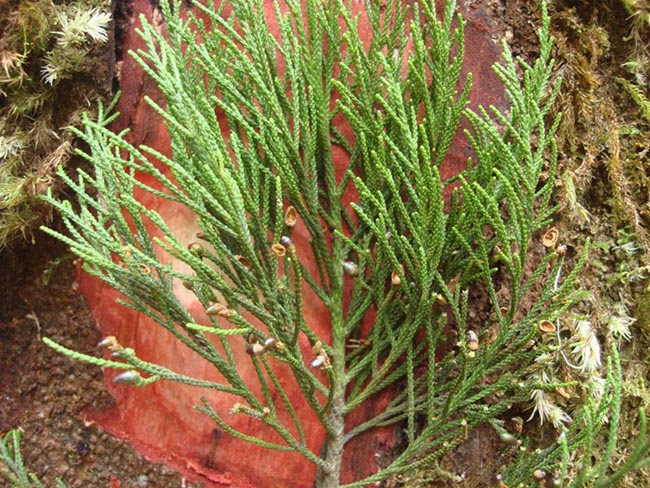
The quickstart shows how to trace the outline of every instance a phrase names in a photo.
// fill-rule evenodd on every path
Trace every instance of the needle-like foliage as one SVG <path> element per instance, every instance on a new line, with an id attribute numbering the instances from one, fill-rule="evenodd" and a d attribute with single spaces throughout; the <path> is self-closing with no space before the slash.
<path id="1" fill-rule="evenodd" d="M 24 464 L 20 448 L 21 431 L 17 429 L 7 432 L 4 436 L 0 435 L 0 479 L 4 479 L 10 488 L 43 488 L 43 485 L 36 475 L 28 471 Z M 64 483 L 57 478 L 56 483 L 57 488 L 66 488 Z"/>
<path id="2" fill-rule="evenodd" d="M 165 98 L 165 107 L 148 100 L 168 125 L 173 153 L 171 159 L 147 147 L 135 147 L 107 128 L 115 116 L 104 109 L 78 133 L 86 142 L 95 174 L 80 172 L 78 180 L 61 175 L 78 196 L 78 205 L 48 199 L 60 212 L 70 234 L 52 232 L 84 260 L 85 269 L 123 293 L 126 305 L 147 315 L 220 372 L 223 383 L 204 381 L 139 359 L 136 351 L 113 344 L 118 360 L 110 361 L 82 355 L 47 341 L 62 352 L 97 365 L 126 369 L 118 381 L 141 386 L 164 379 L 226 392 L 242 399 L 233 411 L 259 418 L 282 439 L 276 444 L 234 429 L 205 401 L 198 407 L 228 433 L 272 449 L 296 451 L 319 467 L 318 487 L 339 487 L 344 444 L 366 430 L 393 424 L 404 425 L 408 441 L 386 469 L 346 486 L 361 486 L 433 462 L 462 442 L 467 430 L 495 419 L 516 404 L 530 401 L 532 392 L 550 390 L 560 383 L 531 381 L 538 357 L 555 347 L 552 340 L 534 344 L 540 322 L 555 323 L 570 306 L 576 270 L 561 275 L 564 258 L 553 240 L 545 249 L 537 242 L 554 215 L 551 200 L 557 156 L 554 135 L 558 121 L 547 117 L 559 86 L 550 84 L 552 65 L 548 15 L 543 10 L 539 57 L 532 65 L 513 57 L 505 43 L 503 61 L 494 67 L 510 101 L 507 112 L 491 107 L 472 112 L 466 108 L 471 79 L 461 79 L 464 23 L 450 0 L 438 15 L 433 0 L 419 1 L 410 13 L 397 1 L 364 3 L 370 38 L 360 38 L 360 17 L 352 15 L 349 1 L 287 0 L 276 6 L 277 36 L 268 26 L 263 0 L 232 0 L 232 16 L 197 3 L 185 16 L 161 2 L 169 36 L 144 21 L 141 34 L 148 48 L 132 55 L 156 82 Z M 294 381 L 326 432 L 321 452 L 309 450 L 293 401 L 279 381 L 276 368 L 282 362 L 290 367 Z M 183 242 L 162 217 L 135 197 L 144 191 L 193 211 L 199 223 L 198 242 Z M 462 117 L 467 117 L 473 157 L 458 176 L 444 181 L 439 174 Z M 401 387 L 383 412 L 345 431 L 345 417 L 379 393 L 398 383 Z M 330 329 L 325 337 L 305 318 L 305 287 L 328 308 Z M 173 292 L 178 281 L 190 288 L 208 312 L 209 324 L 192 315 Z M 263 392 L 257 396 L 240 373 L 236 351 L 248 347 Z M 306 227 L 310 249 L 297 249 L 291 238 L 296 218 Z M 489 318 L 478 323 L 469 290 L 478 290 Z M 344 167 L 332 148 L 344 148 L 349 158 Z M 348 207 L 341 202 L 351 191 L 359 197 Z M 170 256 L 192 270 L 185 273 L 170 262 Z M 300 348 L 300 337 L 309 339 L 312 353 Z M 586 248 L 575 260 L 577 270 L 586 256 Z M 531 262 L 531 245 L 542 255 Z"/>

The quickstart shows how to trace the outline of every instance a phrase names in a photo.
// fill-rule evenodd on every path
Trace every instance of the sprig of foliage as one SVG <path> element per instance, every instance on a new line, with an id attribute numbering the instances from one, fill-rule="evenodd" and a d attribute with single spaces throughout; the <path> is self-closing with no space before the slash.
<path id="1" fill-rule="evenodd" d="M 623 86 L 623 87 L 630 95 L 633 100 L 639 108 L 641 113 L 646 120 L 646 121 L 650 123 L 650 101 L 644 92 L 642 87 L 638 85 L 632 83 L 622 78 L 617 78 L 616 81 Z"/>
<path id="2" fill-rule="evenodd" d="M 17 428 L 8 432 L 4 436 L 0 436 L 0 476 L 13 488 L 43 488 L 43 485 L 36 475 L 28 472 L 23 462 L 20 446 L 21 431 Z M 57 488 L 65 488 L 65 484 L 59 479 L 56 479 Z"/>
<path id="3" fill-rule="evenodd" d="M 551 242 L 539 263 L 531 264 L 529 250 L 556 210 L 551 201 L 557 157 L 554 135 L 560 119 L 546 120 L 560 85 L 549 84 L 553 67 L 549 21 L 545 9 L 539 34 L 541 55 L 532 65 L 513 57 L 505 43 L 503 61 L 495 66 L 511 105 L 507 112 L 491 107 L 474 112 L 466 108 L 471 79 L 461 80 L 464 21 L 454 14 L 455 2 L 447 2 L 439 20 L 433 0 L 417 3 L 410 18 L 400 2 L 388 1 L 385 9 L 370 1 L 365 4 L 370 33 L 369 45 L 359 36 L 359 17 L 353 16 L 345 2 L 287 1 L 275 13 L 280 32 L 275 38 L 267 25 L 262 1 L 232 0 L 233 14 L 227 19 L 211 8 L 195 3 L 202 16 L 187 11 L 187 21 L 163 2 L 169 37 L 144 21 L 141 35 L 148 48 L 132 55 L 157 83 L 166 100 L 165 108 L 147 100 L 167 123 L 174 157 L 170 158 L 148 147 L 135 147 L 107 128 L 115 116 L 100 107 L 97 121 L 85 120 L 85 132 L 75 131 L 90 147 L 83 155 L 94 164 L 94 176 L 80 170 L 78 180 L 59 174 L 78 196 L 78 206 L 47 198 L 61 213 L 70 235 L 48 230 L 84 259 L 85 269 L 124 294 L 126 305 L 148 316 L 220 372 L 223 383 L 202 382 L 139 359 L 136 351 L 109 340 L 118 362 L 83 355 L 47 342 L 75 359 L 130 370 L 118 381 L 140 386 L 162 379 L 196 384 L 241 397 L 231 412 L 255 417 L 279 435 L 282 442 L 270 443 L 235 429 L 205 401 L 198 407 L 230 434 L 268 448 L 296 451 L 319 467 L 318 487 L 338 487 L 343 449 L 349 440 L 373 427 L 405 423 L 409 443 L 383 471 L 345 486 L 361 486 L 430 463 L 459 445 L 466 430 L 496 419 L 514 404 L 528 402 L 533 392 L 550 390 L 565 383 L 536 380 L 537 358 L 558 348 L 549 341 L 530 346 L 541 321 L 556 321 L 569 309 L 577 271 L 586 257 L 587 245 L 563 280 L 558 280 L 565 260 Z M 295 384 L 327 433 L 321 453 L 309 450 L 293 401 L 276 376 L 277 362 L 289 365 Z M 136 190 L 189 208 L 198 218 L 197 241 L 184 242 L 161 216 L 135 198 Z M 467 135 L 476 157 L 459 176 L 443 181 L 439 172 L 463 115 L 472 126 Z M 404 385 L 383 412 L 346 432 L 343 426 L 346 416 L 398 381 Z M 308 286 L 329 310 L 331 340 L 326 340 L 305 317 L 304 288 Z M 210 322 L 201 324 L 178 300 L 173 286 L 181 281 L 205 307 Z M 483 290 L 489 311 L 487 324 L 473 318 L 470 290 Z M 242 361 L 252 362 L 263 394 L 255 395 L 238 368 Z M 297 249 L 291 238 L 296 219 L 301 219 L 309 236 L 309 249 Z M 332 147 L 344 147 L 350 158 L 341 176 Z M 354 188 L 359 198 L 348 209 L 340 200 Z M 299 348 L 300 336 L 310 339 L 313 356 Z M 184 273 L 168 262 L 170 256 L 192 269 Z M 344 117 L 353 138 L 333 123 Z M 362 325 L 374 311 L 372 329 L 366 333 Z M 313 373 L 313 367 L 323 367 L 326 380 Z M 154 185 L 136 177 L 143 174 L 153 176 Z M 169 177 L 152 159 L 170 169 Z M 348 348 L 355 339 L 364 347 Z"/>

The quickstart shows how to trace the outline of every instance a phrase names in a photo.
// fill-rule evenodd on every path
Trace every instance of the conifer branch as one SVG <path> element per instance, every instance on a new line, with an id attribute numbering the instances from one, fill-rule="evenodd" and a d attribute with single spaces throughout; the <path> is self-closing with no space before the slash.
<path id="1" fill-rule="evenodd" d="M 455 1 L 446 2 L 439 19 L 433 0 L 419 1 L 409 14 L 397 0 L 389 0 L 384 10 L 371 0 L 365 3 L 370 39 L 360 39 L 359 21 L 344 1 L 287 0 L 273 12 L 280 34 L 272 36 L 262 0 L 232 0 L 233 14 L 225 19 L 219 10 L 196 3 L 185 19 L 165 1 L 161 6 L 170 37 L 143 20 L 141 34 L 147 48 L 131 54 L 158 85 L 167 103 L 148 102 L 166 123 L 171 138 L 172 158 L 146 147 L 135 147 L 106 127 L 113 117 L 101 108 L 97 122 L 85 121 L 84 138 L 95 173 L 62 178 L 78 195 L 78 206 L 46 198 L 62 214 L 69 236 L 48 230 L 84 259 L 85 269 L 125 295 L 124 304 L 146 315 L 215 367 L 225 380 L 224 385 L 195 380 L 140 360 L 129 348 L 116 351 L 121 362 L 98 359 L 47 343 L 77 360 L 133 371 L 133 384 L 165 379 L 227 391 L 246 401 L 233 407 L 233 413 L 252 416 L 279 435 L 283 443 L 269 443 L 232 427 L 204 399 L 197 408 L 235 437 L 272 449 L 293 450 L 318 466 L 318 487 L 338 487 L 345 443 L 367 430 L 386 425 L 405 424 L 408 443 L 384 470 L 346 486 L 363 486 L 434 461 L 460 444 L 467 430 L 486 422 L 504 430 L 496 419 L 511 407 L 566 383 L 538 380 L 540 359 L 561 349 L 548 341 L 530 347 L 541 320 L 558 321 L 571 305 L 577 270 L 586 259 L 588 244 L 562 281 L 559 277 L 565 261 L 553 242 L 535 267 L 528 258 L 538 236 L 550 223 L 555 209 L 551 201 L 558 155 L 554 138 L 559 122 L 547 118 L 559 86 L 550 83 L 553 66 L 548 15 L 543 7 L 539 57 L 532 65 L 512 55 L 505 43 L 503 61 L 494 68 L 505 87 L 509 109 L 467 109 L 471 78 L 461 79 L 464 20 L 455 14 Z M 172 225 L 139 201 L 135 194 L 142 191 L 190 209 L 200 228 L 196 242 L 182 242 Z M 326 433 L 321 453 L 312 452 L 286 379 L 278 380 L 277 361 L 289 366 L 295 384 Z M 459 176 L 443 181 L 440 169 L 463 116 L 472 128 L 466 133 L 475 156 Z M 564 441 L 516 470 L 513 478 L 591 444 L 591 434 L 570 426 Z M 345 417 L 391 386 L 397 390 L 385 410 L 346 431 Z M 328 311 L 331 339 L 326 342 L 307 317 L 303 291 L 310 288 Z M 610 368 L 611 401 L 585 405 L 581 420 L 591 425 L 620 400 L 620 377 Z M 209 323 L 192 315 L 177 298 L 173 285 L 182 283 L 205 308 Z M 246 348 L 261 394 L 256 394 L 241 375 L 236 348 Z M 476 324 L 472 289 L 483 290 L 490 316 L 487 324 Z M 298 218 L 308 232 L 309 248 L 297 250 L 291 238 Z M 339 146 L 350 156 L 346 167 L 338 174 L 332 147 Z M 334 122 L 342 118 L 354 135 L 349 140 Z M 359 198 L 347 208 L 341 198 L 353 189 Z M 300 349 L 299 336 L 309 339 L 313 356 Z M 371 314 L 375 319 L 366 336 L 362 326 Z M 182 262 L 190 271 L 178 271 L 169 258 Z M 613 432 L 606 454 L 611 456 L 616 442 Z M 144 183 L 139 174 L 152 176 L 156 184 Z M 499 287 L 510 291 L 506 302 Z"/>

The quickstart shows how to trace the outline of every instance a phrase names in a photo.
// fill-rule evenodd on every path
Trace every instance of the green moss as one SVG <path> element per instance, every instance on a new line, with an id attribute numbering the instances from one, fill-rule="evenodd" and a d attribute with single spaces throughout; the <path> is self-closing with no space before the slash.
<path id="1" fill-rule="evenodd" d="M 584 304 L 608 350 L 615 343 L 619 343 L 623 373 L 621 419 L 612 467 L 623 463 L 637 437 L 638 408 L 648 404 L 648 378 L 650 374 L 647 351 L 650 333 L 650 290 L 646 289 L 650 268 L 650 241 L 647 229 L 650 222 L 649 200 L 650 172 L 647 166 L 648 90 L 650 39 L 650 3 L 646 0 L 622 0 L 599 4 L 596 8 L 582 9 L 576 6 L 587 2 L 556 2 L 553 17 L 562 74 L 564 78 L 563 91 L 559 98 L 564 119 L 560 131 L 563 160 L 562 194 L 570 194 L 570 204 L 564 207 L 562 227 L 566 228 L 568 240 L 579 240 L 587 233 L 593 235 L 595 242 L 587 265 L 581 273 L 580 280 L 584 287 L 594 291 L 594 299 Z M 643 486 L 648 474 L 647 469 L 625 476 L 616 486 Z M 604 451 L 610 441 L 607 435 L 602 434 L 594 439 L 594 452 Z M 619 333 L 622 327 L 629 335 Z"/>
<path id="2" fill-rule="evenodd" d="M 67 162 L 73 150 L 72 135 L 64 129 L 79 119 L 80 112 L 87 109 L 86 101 L 97 97 L 102 77 L 96 61 L 99 53 L 97 47 L 107 40 L 107 28 L 111 15 L 105 12 L 109 3 L 104 0 L 86 0 L 74 3 L 56 4 L 50 0 L 0 0 L 0 31 L 3 35 L 0 39 L 0 249 L 20 235 L 28 237 L 34 225 L 41 223 L 49 211 L 37 198 L 55 185 L 55 168 Z"/>
<path id="3" fill-rule="evenodd" d="M 639 331 L 645 336 L 647 340 L 650 340 L 650 290 L 646 288 L 639 296 L 637 300 L 637 307 L 638 327 Z"/>

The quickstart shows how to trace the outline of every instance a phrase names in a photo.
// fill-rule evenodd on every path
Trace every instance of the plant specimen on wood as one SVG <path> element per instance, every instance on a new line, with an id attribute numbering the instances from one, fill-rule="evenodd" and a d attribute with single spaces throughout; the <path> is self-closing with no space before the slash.
<path id="1" fill-rule="evenodd" d="M 207 399 L 197 406 L 225 432 L 269 449 L 296 452 L 318 467 L 318 487 L 339 487 L 342 459 L 347 442 L 368 430 L 390 425 L 403 426 L 407 437 L 399 452 L 379 471 L 345 486 L 365 486 L 404 471 L 434 463 L 461 443 L 471 428 L 489 422 L 506 443 L 519 441 L 497 419 L 516 405 L 532 405 L 534 416 L 565 430 L 572 418 L 552 401 L 554 390 L 576 384 L 556 378 L 544 368 L 550 357 L 572 357 L 581 373 L 593 373 L 601 364 L 599 347 L 586 321 L 567 326 L 562 319 L 573 303 L 576 271 L 587 256 L 587 246 L 568 263 L 552 221 L 555 208 L 551 202 L 557 156 L 554 134 L 559 120 L 547 118 L 560 85 L 550 82 L 553 66 L 548 17 L 543 9 L 539 57 L 531 64 L 513 56 L 504 43 L 503 61 L 494 67 L 505 87 L 509 110 L 466 108 L 471 79 L 461 79 L 464 23 L 451 0 L 437 14 L 434 1 L 417 2 L 409 12 L 397 1 L 366 2 L 364 15 L 371 34 L 368 40 L 359 36 L 359 20 L 345 1 L 287 0 L 276 6 L 277 36 L 268 28 L 262 1 L 232 0 L 232 13 L 198 3 L 188 13 L 162 2 L 168 34 L 145 22 L 141 34 L 148 48 L 133 55 L 161 89 L 166 105 L 149 102 L 166 122 L 171 139 L 172 157 L 144 146 L 136 147 L 107 128 L 117 115 L 100 108 L 97 121 L 85 120 L 85 131 L 75 131 L 89 146 L 83 154 L 93 165 L 94 175 L 80 170 L 78 179 L 61 175 L 78 196 L 78 204 L 46 198 L 61 214 L 70 234 L 49 230 L 83 259 L 85 269 L 124 294 L 123 304 L 145 314 L 219 371 L 222 381 L 208 381 L 146 361 L 111 336 L 100 343 L 113 352 L 110 360 L 80 354 L 46 339 L 47 344 L 79 360 L 124 371 L 114 381 L 139 388 L 164 379 L 222 392 L 232 403 L 230 414 L 251 417 L 275 434 L 272 441 L 235 428 Z M 188 209 L 196 216 L 199 229 L 192 241 L 183 240 L 158 213 L 134 196 L 136 189 Z M 443 179 L 440 171 L 463 116 L 473 152 L 461 174 Z M 394 393 L 385 409 L 353 427 L 344 423 L 349 415 L 386 390 Z M 325 433 L 322 447 L 312 449 L 296 404 L 305 401 Z M 325 329 L 305 319 L 305 309 L 317 301 L 327 312 Z M 182 286 L 202 303 L 202 314 L 189 311 L 177 297 Z M 540 466 L 560 461 L 561 453 L 535 457 Z M 244 363 L 255 371 L 255 386 L 240 374 Z M 575 340 L 562 343 L 561 327 L 571 331 Z M 486 316 L 475 314 L 477 290 Z M 539 466 L 530 462 L 521 468 L 530 476 Z M 299 400 L 288 393 L 288 382 L 301 394 Z M 587 442 L 581 437 L 569 444 L 574 450 Z"/>

